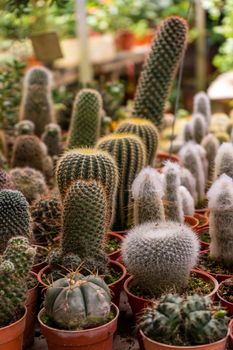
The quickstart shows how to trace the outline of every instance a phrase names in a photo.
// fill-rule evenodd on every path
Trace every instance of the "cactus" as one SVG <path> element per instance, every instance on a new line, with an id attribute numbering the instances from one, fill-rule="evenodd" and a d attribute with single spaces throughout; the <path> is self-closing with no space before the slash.
<path id="1" fill-rule="evenodd" d="M 217 154 L 218 149 L 220 144 L 217 138 L 212 134 L 207 134 L 209 135 L 206 135 L 201 144 L 202 146 L 206 151 L 206 155 L 208 162 L 208 179 L 209 183 L 212 182 L 214 174 L 214 166 L 215 158 Z"/>
<path id="2" fill-rule="evenodd" d="M 222 143 L 231 142 L 231 139 L 228 133 L 223 131 L 217 131 L 219 132 L 215 132 L 215 135 L 219 142 L 222 144 Z"/>
<path id="3" fill-rule="evenodd" d="M 152 167 L 147 167 L 142 169 L 135 179 L 132 185 L 132 193 L 134 201 L 134 225 L 136 225 L 151 221 L 155 222 L 164 221 L 165 219 L 164 209 L 162 199 L 164 193 L 161 179 L 158 173 Z"/>
<path id="4" fill-rule="evenodd" d="M 199 113 L 201 113 L 204 117 L 207 124 L 208 125 L 210 124 L 211 116 L 211 112 L 210 101 L 208 95 L 204 92 L 198 92 L 194 97 L 194 105 L 193 112 L 194 114 Z"/>
<path id="5" fill-rule="evenodd" d="M 164 179 L 164 198 L 165 215 L 167 220 L 176 221 L 182 223 L 184 222 L 184 214 L 182 204 L 182 198 L 179 190 L 180 182 L 180 174 L 179 176 L 180 169 L 179 165 L 170 161 L 168 161 L 163 169 Z"/>
<path id="6" fill-rule="evenodd" d="M 60 234 L 61 230 L 61 220 L 62 210 L 60 201 L 55 197 L 46 197 L 38 200 L 33 203 L 31 207 L 31 214 L 33 222 L 33 236 L 37 245 L 48 245 L 53 243 L 53 239 Z"/>
<path id="7" fill-rule="evenodd" d="M 190 171 L 187 168 L 181 167 L 180 173 L 180 177 L 181 185 L 185 187 L 189 192 L 192 196 L 194 200 L 195 204 L 197 200 L 196 182 L 196 181 L 194 177 Z"/>
<path id="8" fill-rule="evenodd" d="M 187 188 L 183 186 L 179 186 L 179 191 L 182 203 L 182 206 L 184 215 L 193 216 L 195 212 L 195 207 L 194 200 L 190 193 L 187 189 Z"/>
<path id="9" fill-rule="evenodd" d="M 224 143 L 219 147 L 215 160 L 215 171 L 214 178 L 217 179 L 220 175 L 225 173 L 227 175 L 233 179 L 233 145 L 230 143 Z"/>
<path id="10" fill-rule="evenodd" d="M 57 156 L 61 153 L 62 149 L 61 138 L 61 129 L 59 125 L 54 123 L 49 123 L 51 124 L 46 125 L 44 132 L 41 137 L 43 142 L 44 142 L 47 147 L 48 154 L 51 156 Z"/>
<path id="11" fill-rule="evenodd" d="M 161 127 L 162 120 L 164 112 L 165 104 L 167 100 L 179 63 L 183 56 L 186 47 L 188 27 L 186 21 L 178 17 L 173 16 L 166 19 L 161 25 L 152 44 L 151 52 L 144 66 L 141 74 L 136 92 L 134 109 L 133 114 L 147 119 L 152 121 L 156 126 Z"/>
<path id="12" fill-rule="evenodd" d="M 100 94 L 96 91 L 92 89 L 82 89 L 77 95 L 74 103 L 72 115 L 69 134 L 67 142 L 67 146 L 70 150 L 72 148 L 83 147 L 93 147 L 97 141 L 100 136 L 100 130 L 102 107 L 102 99 Z"/>
<path id="13" fill-rule="evenodd" d="M 31 239 L 31 220 L 28 203 L 27 203 L 26 199 L 21 192 L 13 190 L 2 190 L 0 193 L 0 255 L 6 248 L 7 243 L 10 238 L 18 235 L 22 235 L 30 239 Z"/>
<path id="14" fill-rule="evenodd" d="M 182 134 L 182 138 L 184 142 L 188 142 L 192 140 L 193 140 L 193 123 L 190 121 L 189 121 L 185 123 L 183 129 Z"/>
<path id="15" fill-rule="evenodd" d="M 155 223 L 151 223 L 145 223 L 135 227 L 128 233 L 123 242 L 122 247 L 122 254 L 123 260 L 130 274 L 134 276 L 137 284 L 144 290 L 149 290 L 155 297 L 171 288 L 180 291 L 187 286 L 189 275 L 192 268 L 196 265 L 199 251 L 199 242 L 197 237 L 193 231 L 186 225 L 174 222 L 165 222 Z"/>
<path id="16" fill-rule="evenodd" d="M 72 273 L 68 276 L 60 279 L 56 281 L 47 289 L 45 297 L 45 311 L 51 322 L 60 328 L 65 329 L 80 329 L 91 328 L 107 322 L 109 319 L 111 308 L 111 296 L 109 288 L 101 278 L 93 275 L 85 276 L 78 273 Z"/>
<path id="17" fill-rule="evenodd" d="M 29 70 L 25 76 L 24 85 L 23 95 L 20 114 L 20 120 L 29 120 L 33 122 L 35 126 L 35 134 L 40 137 L 43 132 L 46 125 L 52 122 L 55 122 L 55 115 L 53 106 L 51 93 L 52 87 L 52 76 L 49 70 L 42 67 L 34 67 Z"/>
<path id="18" fill-rule="evenodd" d="M 233 266 L 233 258 L 232 254 L 233 244 L 233 235 L 232 231 L 233 219 L 233 179 L 223 173 L 214 183 L 208 192 L 207 195 L 209 202 L 210 215 L 209 218 L 209 227 L 211 239 L 210 248 L 210 256 L 217 260 L 219 260 L 227 266 Z"/>
<path id="19" fill-rule="evenodd" d="M 207 124 L 205 119 L 203 115 L 199 113 L 197 113 L 193 115 L 192 124 L 192 128 L 193 138 L 196 142 L 196 143 L 200 144 L 207 132 Z"/>
<path id="20" fill-rule="evenodd" d="M 116 213 L 115 217 L 116 219 L 113 225 L 113 229 L 117 231 L 120 230 L 124 230 L 132 225 L 133 217 L 133 209 L 132 196 L 130 191 L 133 182 L 136 176 L 145 165 L 146 161 L 146 150 L 143 143 L 139 137 L 131 134 L 114 134 L 103 137 L 97 144 L 97 148 L 109 152 L 116 162 L 119 172 L 119 184 L 116 199 Z"/>
<path id="21" fill-rule="evenodd" d="M 208 178 L 208 164 L 207 155 L 206 151 L 204 147 L 198 144 L 194 144 L 193 146 L 197 151 L 200 157 L 202 163 L 203 171 L 204 169 L 205 182 L 207 182 Z"/>
<path id="22" fill-rule="evenodd" d="M 221 310 L 219 306 L 215 306 L 209 298 L 197 295 L 188 296 L 183 298 L 173 294 L 169 294 L 160 298 L 156 303 L 154 302 L 145 312 L 140 321 L 140 327 L 146 336 L 158 342 L 165 344 L 174 345 L 175 347 L 192 346 L 213 343 L 226 337 L 228 328 L 229 319 L 226 315 L 226 310 Z"/>
<path id="23" fill-rule="evenodd" d="M 41 172 L 29 167 L 24 167 L 26 168 L 15 168 L 10 171 L 9 174 L 11 178 L 14 183 L 17 190 L 22 192 L 23 194 L 26 198 L 29 203 L 30 203 L 34 200 L 38 200 L 40 197 L 48 192 L 48 188 L 46 184 L 45 179 L 42 173 Z"/>
<path id="24" fill-rule="evenodd" d="M 1 169 L 0 170 L 0 191 L 4 189 L 15 189 L 15 186 L 13 182 L 8 173 Z"/>
<path id="25" fill-rule="evenodd" d="M 118 124 L 120 125 L 115 130 L 116 133 L 130 133 L 134 134 L 142 139 L 146 147 L 147 153 L 147 164 L 153 166 L 156 154 L 158 147 L 159 139 L 159 135 L 157 129 L 153 124 L 153 123 L 148 120 L 147 120 L 140 118 L 130 118 Z"/>
<path id="26" fill-rule="evenodd" d="M 117 166 L 111 155 L 106 152 L 93 149 L 77 149 L 66 152 L 58 161 L 56 169 L 56 179 L 62 200 L 64 200 L 65 195 L 72 182 L 76 180 L 85 180 L 92 179 L 101 182 L 106 189 L 109 203 L 109 219 L 112 223 L 115 213 L 115 199 L 118 183 L 118 171 Z"/>
<path id="27" fill-rule="evenodd" d="M 29 272 L 32 267 L 36 251 L 34 248 L 30 247 L 27 240 L 25 237 L 17 236 L 9 240 L 7 247 L 0 261 L 0 296 L 1 294 L 0 303 L 0 327 L 8 326 L 11 323 L 17 321 L 24 305 L 27 295 L 27 277 Z"/>
<path id="28" fill-rule="evenodd" d="M 29 120 L 23 120 L 19 122 L 14 126 L 16 136 L 23 135 L 33 135 L 35 130 L 35 126 L 33 122 Z"/>

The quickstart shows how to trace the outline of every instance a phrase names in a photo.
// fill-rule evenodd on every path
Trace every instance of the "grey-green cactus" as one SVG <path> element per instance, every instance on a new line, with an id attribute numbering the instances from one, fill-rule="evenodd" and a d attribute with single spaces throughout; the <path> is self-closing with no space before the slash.
<path id="1" fill-rule="evenodd" d="M 189 192 L 192 196 L 194 200 L 195 204 L 197 200 L 196 182 L 196 181 L 194 177 L 190 171 L 187 168 L 181 167 L 180 171 L 180 175 L 181 185 L 185 187 Z"/>
<path id="2" fill-rule="evenodd" d="M 115 221 L 113 225 L 113 230 L 124 230 L 132 225 L 133 217 L 133 206 L 131 190 L 132 183 L 137 175 L 146 163 L 146 149 L 143 143 L 139 137 L 131 134 L 123 133 L 113 134 L 103 137 L 97 144 L 98 149 L 109 152 L 116 162 L 119 172 L 119 184 L 116 197 L 116 210 Z"/>
<path id="3" fill-rule="evenodd" d="M 46 125 L 52 122 L 55 122 L 55 116 L 51 93 L 52 89 L 52 76 L 49 70 L 43 67 L 35 67 L 30 69 L 27 73 L 25 77 L 24 83 L 23 96 L 21 107 L 20 116 L 20 120 L 29 120 L 33 122 L 35 126 L 35 134 L 40 137 L 43 132 Z"/>
<path id="4" fill-rule="evenodd" d="M 207 182 L 208 178 L 208 161 L 206 151 L 204 147 L 199 144 L 194 144 L 193 146 L 197 151 L 201 160 L 204 173 L 205 179 L 205 183 Z"/>
<path id="5" fill-rule="evenodd" d="M 53 156 L 57 156 L 61 153 L 62 149 L 61 136 L 61 129 L 59 125 L 55 123 L 51 123 L 47 125 L 46 126 L 41 138 L 47 147 L 48 154 L 53 157 Z"/>
<path id="6" fill-rule="evenodd" d="M 184 125 L 182 133 L 182 138 L 184 142 L 188 142 L 192 140 L 193 140 L 193 131 L 192 127 L 193 127 L 192 121 L 187 121 Z"/>
<path id="7" fill-rule="evenodd" d="M 137 226 L 130 231 L 125 238 L 122 245 L 122 255 L 123 261 L 126 266 L 129 273 L 133 275 L 138 285 L 144 290 L 149 290 L 155 296 L 172 289 L 176 291 L 180 291 L 187 286 L 189 275 L 192 269 L 197 263 L 199 251 L 199 242 L 197 237 L 193 231 L 186 225 L 174 222 L 162 222 L 158 223 L 147 223 Z"/>
<path id="8" fill-rule="evenodd" d="M 195 212 L 195 205 L 194 200 L 192 196 L 189 191 L 188 191 L 186 187 L 182 186 L 179 186 L 179 191 L 182 203 L 182 207 L 184 215 L 193 216 Z"/>
<path id="9" fill-rule="evenodd" d="M 78 93 L 74 103 L 68 139 L 67 144 L 68 149 L 80 147 L 93 147 L 97 141 L 100 136 L 100 132 L 102 109 L 102 99 L 100 94 L 96 90 L 90 89 L 83 89 Z"/>
<path id="10" fill-rule="evenodd" d="M 146 147 L 147 153 L 147 164 L 153 166 L 159 142 L 159 135 L 157 129 L 151 121 L 145 119 L 139 118 L 130 118 L 118 124 L 120 125 L 115 130 L 116 133 L 130 133 L 134 134 L 142 139 Z"/>
<path id="11" fill-rule="evenodd" d="M 221 175 L 225 173 L 227 175 L 233 179 L 233 145 L 230 143 L 224 143 L 219 147 L 215 160 L 215 171 L 214 178 L 216 179 Z"/>
<path id="12" fill-rule="evenodd" d="M 144 118 L 152 121 L 156 126 L 161 127 L 165 106 L 179 63 L 183 56 L 186 47 L 188 27 L 186 21 L 183 19 L 178 17 L 172 16 L 163 21 L 152 44 L 151 51 L 145 64 L 138 84 L 135 98 L 133 115 Z"/>
<path id="13" fill-rule="evenodd" d="M 162 181 L 160 176 L 154 168 L 148 167 L 142 169 L 135 179 L 132 185 L 132 193 L 134 201 L 133 203 L 134 207 L 134 225 L 141 224 L 147 222 L 156 222 L 165 221 L 165 217 L 164 208 L 163 204 L 162 199 L 164 193 Z"/>
<path id="14" fill-rule="evenodd" d="M 202 141 L 201 145 L 203 146 L 206 151 L 206 155 L 208 162 L 208 182 L 211 183 L 214 177 L 215 157 L 216 157 L 218 149 L 220 145 L 220 144 L 217 138 L 212 134 L 207 134 Z"/>
<path id="15" fill-rule="evenodd" d="M 23 135 L 33 135 L 35 130 L 35 126 L 33 122 L 29 120 L 22 120 L 16 124 L 14 128 L 15 128 L 15 132 L 16 136 Z"/>
<path id="16" fill-rule="evenodd" d="M 201 113 L 204 117 L 206 121 L 207 125 L 209 125 L 211 118 L 211 110 L 210 101 L 208 95 L 204 92 L 198 92 L 194 97 L 194 101 L 193 112 L 194 114 L 199 113 Z"/>
<path id="17" fill-rule="evenodd" d="M 192 129 L 193 139 L 194 139 L 196 143 L 200 144 L 207 132 L 207 124 L 205 118 L 202 114 L 198 113 L 197 113 L 193 115 L 192 124 Z"/>

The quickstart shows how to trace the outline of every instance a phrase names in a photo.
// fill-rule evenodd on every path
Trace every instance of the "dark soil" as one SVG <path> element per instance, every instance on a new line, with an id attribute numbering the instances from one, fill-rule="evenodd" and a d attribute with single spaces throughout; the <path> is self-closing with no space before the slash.
<path id="1" fill-rule="evenodd" d="M 215 274 L 222 274 L 229 275 L 233 275 L 233 266 L 232 268 L 228 268 L 224 266 L 225 265 L 220 262 L 222 261 L 217 261 L 210 257 L 208 252 L 204 254 L 201 254 L 200 259 L 199 265 L 198 267 L 205 271 Z"/>
<path id="2" fill-rule="evenodd" d="M 218 291 L 221 297 L 228 301 L 228 302 L 233 303 L 233 279 L 229 279 L 225 281 L 224 282 L 220 287 Z"/>
<path id="3" fill-rule="evenodd" d="M 120 249 L 121 245 L 121 242 L 116 238 L 110 237 L 112 238 L 108 239 L 106 248 L 105 250 L 107 254 L 110 254 Z"/>

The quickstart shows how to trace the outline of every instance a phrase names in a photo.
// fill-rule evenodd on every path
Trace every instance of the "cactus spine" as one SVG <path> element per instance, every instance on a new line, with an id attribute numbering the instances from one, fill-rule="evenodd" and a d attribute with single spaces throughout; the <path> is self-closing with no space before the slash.
<path id="1" fill-rule="evenodd" d="M 118 124 L 120 125 L 115 130 L 116 133 L 130 133 L 134 134 L 142 139 L 146 147 L 147 153 L 147 164 L 153 166 L 159 142 L 159 135 L 157 129 L 151 121 L 140 118 L 130 118 Z"/>
<path id="2" fill-rule="evenodd" d="M 144 66 L 141 74 L 136 92 L 134 110 L 133 114 L 147 119 L 152 121 L 156 126 L 161 127 L 165 104 L 169 94 L 171 85 L 174 79 L 179 63 L 183 56 L 186 46 L 188 28 L 186 21 L 178 17 L 172 16 L 167 19 L 161 24 L 151 48 L 151 52 Z"/>
<path id="3" fill-rule="evenodd" d="M 100 130 L 102 110 L 102 99 L 100 94 L 96 91 L 92 89 L 83 89 L 78 93 L 74 103 L 70 127 L 69 135 L 67 143 L 68 149 L 80 147 L 93 147 L 97 141 L 100 136 Z"/>
<path id="4" fill-rule="evenodd" d="M 195 212 L 195 207 L 194 200 L 190 193 L 187 189 L 187 188 L 183 186 L 179 186 L 179 191 L 182 203 L 182 207 L 184 215 L 193 216 Z"/>
<path id="5" fill-rule="evenodd" d="M 135 278 L 138 284 L 145 290 L 149 290 L 156 296 L 170 289 L 181 291 L 187 284 L 190 272 L 197 262 L 199 250 L 199 242 L 194 232 L 184 224 L 173 222 L 162 222 L 158 223 L 146 223 L 135 227 L 129 232 L 123 242 L 122 249 L 122 254 L 123 260 L 128 270 Z"/>
<path id="6" fill-rule="evenodd" d="M 43 142 L 44 142 L 47 147 L 48 154 L 51 156 L 58 156 L 61 152 L 62 148 L 61 139 L 61 129 L 59 125 L 54 123 L 49 123 L 51 124 L 46 125 L 44 132 L 41 137 Z"/>
<path id="7" fill-rule="evenodd" d="M 52 87 L 52 76 L 49 70 L 42 67 L 35 67 L 28 71 L 25 77 L 24 84 L 23 97 L 21 107 L 20 116 L 20 120 L 29 120 L 33 122 L 35 126 L 35 134 L 40 137 L 43 132 L 46 125 L 52 122 L 55 122 L 55 115 L 53 106 L 51 93 Z"/>
<path id="8" fill-rule="evenodd" d="M 193 139 L 197 142 L 196 143 L 200 144 L 207 132 L 207 125 L 206 120 L 205 120 L 203 115 L 199 113 L 197 113 L 193 115 L 192 124 Z"/>
<path id="9" fill-rule="evenodd" d="M 214 178 L 217 179 L 220 175 L 225 173 L 227 175 L 233 179 L 233 145 L 230 143 L 224 143 L 219 147 L 215 160 L 215 173 Z"/>
<path id="10" fill-rule="evenodd" d="M 146 150 L 144 145 L 140 138 L 131 134 L 114 134 L 101 138 L 97 144 L 97 148 L 109 152 L 116 162 L 119 172 L 119 182 L 116 200 L 116 219 L 113 226 L 114 230 L 124 230 L 132 224 L 133 216 L 132 208 L 133 210 L 132 196 L 130 191 L 133 182 L 136 176 L 145 165 L 146 161 Z"/>
<path id="11" fill-rule="evenodd" d="M 151 221 L 155 222 L 164 221 L 165 219 L 164 209 L 162 199 L 164 193 L 161 179 L 158 173 L 152 167 L 147 167 L 142 169 L 135 179 L 132 185 L 132 191 L 134 202 L 134 225 L 136 225 Z"/>
<path id="12" fill-rule="evenodd" d="M 207 125 L 209 125 L 211 118 L 211 111 L 210 102 L 209 98 L 205 92 L 200 92 L 196 94 L 194 98 L 194 109 L 193 113 L 195 114 L 197 113 L 201 113 L 204 117 L 206 121 Z"/>

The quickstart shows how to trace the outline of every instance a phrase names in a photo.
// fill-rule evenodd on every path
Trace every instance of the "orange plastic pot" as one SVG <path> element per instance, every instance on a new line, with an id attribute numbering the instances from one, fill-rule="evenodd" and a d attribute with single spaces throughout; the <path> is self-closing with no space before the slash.
<path id="1" fill-rule="evenodd" d="M 197 228 L 198 229 L 200 229 L 209 225 L 209 220 L 208 216 L 202 215 L 204 214 L 195 213 L 194 216 L 199 222 Z"/>
<path id="2" fill-rule="evenodd" d="M 119 310 L 116 305 L 112 304 L 112 308 L 115 314 L 114 319 L 104 325 L 90 329 L 74 331 L 66 330 L 61 330 L 49 327 L 42 322 L 41 318 L 45 312 L 43 308 L 39 313 L 38 318 L 40 325 L 42 333 L 46 339 L 48 346 L 48 350 L 111 350 L 113 346 L 113 336 L 117 328 L 117 323 L 119 315 Z"/>
<path id="3" fill-rule="evenodd" d="M 191 226 L 192 230 L 196 230 L 197 227 L 199 222 L 198 219 L 194 218 L 196 217 L 190 216 L 185 215 L 184 217 L 184 221 L 187 225 Z"/>
<path id="4" fill-rule="evenodd" d="M 197 209 L 196 208 L 195 213 L 203 215 L 209 217 L 209 209 L 208 208 L 205 208 L 201 209 Z"/>
<path id="5" fill-rule="evenodd" d="M 140 334 L 143 340 L 143 342 L 145 350 L 225 350 L 227 340 L 227 336 L 224 338 L 216 342 L 204 345 L 186 346 L 173 346 L 157 342 L 148 338 L 140 329 Z"/>
<path id="6" fill-rule="evenodd" d="M 113 261 L 117 260 L 120 257 L 121 253 L 121 246 L 120 248 L 113 252 L 108 254 L 109 259 Z M 117 233 L 115 232 L 109 232 L 108 234 L 108 238 L 115 238 L 120 244 L 123 240 L 123 237 Z"/>
<path id="7" fill-rule="evenodd" d="M 160 162 L 161 164 L 162 162 L 162 167 L 166 161 L 169 160 L 175 162 L 180 163 L 180 158 L 175 154 L 171 154 L 167 152 L 165 152 L 159 151 L 161 152 L 157 152 L 156 156 L 156 160 Z"/>
<path id="8" fill-rule="evenodd" d="M 13 323 L 8 326 L 0 328 L 0 350 L 21 350 L 23 345 L 23 334 L 25 327 L 27 311 L 25 307 L 25 311 L 23 316 L 19 320 L 14 323 Z"/>

